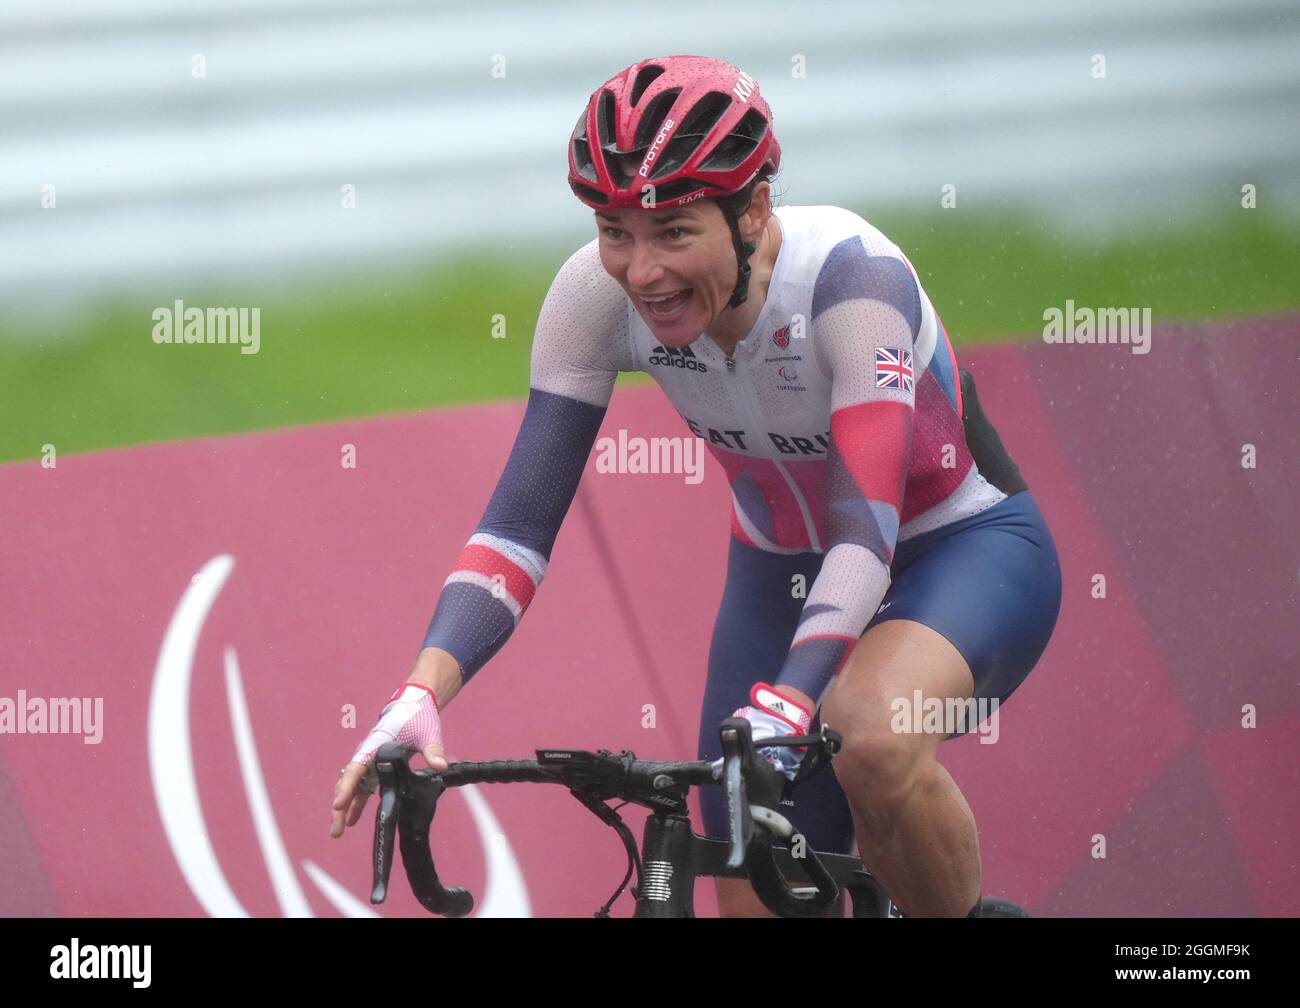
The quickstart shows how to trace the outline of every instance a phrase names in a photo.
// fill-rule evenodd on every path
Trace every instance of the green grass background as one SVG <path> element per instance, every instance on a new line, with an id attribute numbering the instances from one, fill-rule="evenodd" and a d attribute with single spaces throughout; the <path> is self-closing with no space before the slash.
<path id="1" fill-rule="evenodd" d="M 506 258 L 478 250 L 457 261 L 414 265 L 404 275 L 343 282 L 336 278 L 267 296 L 232 287 L 157 291 L 103 303 L 71 322 L 22 334 L 0 333 L 0 461 L 37 458 L 46 442 L 63 453 L 526 395 L 531 332 L 550 279 L 571 249 Z M 1286 221 L 1238 210 L 1219 218 L 1138 230 L 1103 242 L 1061 237 L 1034 218 L 943 213 L 922 217 L 885 213 L 867 216 L 909 255 L 956 346 L 1037 336 L 1044 308 L 1072 299 L 1085 306 L 1150 306 L 1155 322 L 1239 317 L 1291 309 L 1300 304 L 1300 243 Z M 261 305 L 261 350 L 244 356 L 234 346 L 156 346 L 150 338 L 152 309 L 179 297 L 191 305 Z M 507 337 L 493 339 L 491 318 L 505 315 Z M 649 381 L 639 375 L 620 377 L 620 382 Z"/>

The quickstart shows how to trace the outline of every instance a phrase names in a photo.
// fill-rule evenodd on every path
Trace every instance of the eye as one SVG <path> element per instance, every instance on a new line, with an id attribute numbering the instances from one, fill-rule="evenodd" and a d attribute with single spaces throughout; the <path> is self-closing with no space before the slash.
<path id="1" fill-rule="evenodd" d="M 686 234 L 685 229 L 678 227 L 674 227 L 667 230 L 664 234 L 672 241 L 676 241 Z"/>
<path id="2" fill-rule="evenodd" d="M 606 237 L 612 240 L 616 240 L 622 236 L 624 232 L 620 229 L 612 226 L 607 226 L 601 229 Z"/>

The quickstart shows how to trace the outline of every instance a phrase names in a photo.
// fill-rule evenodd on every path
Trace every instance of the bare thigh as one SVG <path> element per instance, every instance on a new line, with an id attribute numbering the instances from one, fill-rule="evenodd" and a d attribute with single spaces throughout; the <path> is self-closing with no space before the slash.
<path id="1" fill-rule="evenodd" d="M 844 668 L 827 692 L 820 707 L 823 722 L 844 735 L 844 747 L 831 766 L 843 784 L 856 820 L 871 810 L 862 806 L 872 801 L 886 805 L 909 787 L 911 779 L 927 760 L 933 760 L 944 734 L 893 730 L 900 700 L 910 711 L 919 689 L 921 702 L 935 697 L 944 701 L 972 697 L 975 689 L 971 670 L 961 653 L 941 634 L 926 625 L 911 620 L 897 619 L 876 624 L 860 639 Z"/>

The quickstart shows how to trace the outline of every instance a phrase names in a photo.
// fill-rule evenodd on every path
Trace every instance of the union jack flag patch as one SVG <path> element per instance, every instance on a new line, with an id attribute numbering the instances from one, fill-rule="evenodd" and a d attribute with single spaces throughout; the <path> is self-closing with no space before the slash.
<path id="1" fill-rule="evenodd" d="M 913 381 L 912 354 L 910 350 L 898 350 L 886 348 L 875 348 L 876 368 L 876 387 L 895 389 L 906 392 L 913 392 Z"/>

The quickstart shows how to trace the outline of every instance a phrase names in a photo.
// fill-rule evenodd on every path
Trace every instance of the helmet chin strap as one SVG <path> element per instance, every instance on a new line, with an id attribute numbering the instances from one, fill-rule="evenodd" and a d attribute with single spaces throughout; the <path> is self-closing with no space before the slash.
<path id="1" fill-rule="evenodd" d="M 722 200 L 719 205 L 730 228 L 738 263 L 738 276 L 736 285 L 728 304 L 730 308 L 737 308 L 747 300 L 751 268 L 748 260 L 756 250 L 758 243 L 742 241 L 738 225 L 737 215 L 728 201 Z"/>

